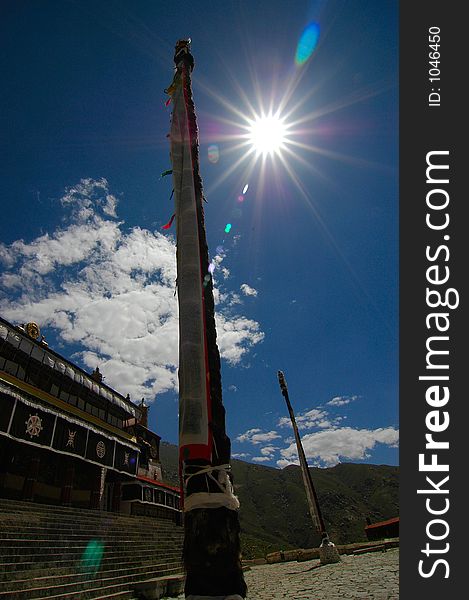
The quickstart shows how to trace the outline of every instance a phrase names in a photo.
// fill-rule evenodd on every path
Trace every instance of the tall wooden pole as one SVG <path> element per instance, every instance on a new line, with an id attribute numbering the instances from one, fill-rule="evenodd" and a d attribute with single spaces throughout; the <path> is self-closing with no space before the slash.
<path id="1" fill-rule="evenodd" d="M 289 414 L 291 420 L 299 458 L 302 475 L 306 493 L 309 509 L 315 530 L 322 536 L 327 532 L 326 531 L 317 496 L 313 483 L 300 437 L 295 417 L 289 397 L 288 390 L 283 372 L 278 370 L 278 378 L 282 394 L 284 396 Z"/>
<path id="2" fill-rule="evenodd" d="M 233 493 L 230 459 L 231 444 L 225 429 L 225 411 L 222 401 L 220 358 L 216 340 L 213 291 L 204 221 L 202 180 L 199 171 L 199 153 L 198 130 L 191 86 L 191 75 L 194 64 L 189 40 L 177 41 L 174 58 L 176 70 L 172 84 L 167 90 L 173 105 L 170 134 L 177 231 L 177 284 L 179 308 L 179 459 L 184 515 L 184 543 L 183 556 L 186 573 L 185 596 L 190 599 L 194 596 L 205 598 L 222 597 L 245 598 L 247 590 L 242 571 L 240 547 L 239 502 Z"/>
<path id="3" fill-rule="evenodd" d="M 321 563 L 326 563 L 337 562 L 341 559 L 335 547 L 330 541 L 326 530 L 319 503 L 305 455 L 292 406 L 289 397 L 286 381 L 282 371 L 278 371 L 278 379 L 282 394 L 285 399 L 292 424 L 304 484 L 307 498 L 308 505 L 314 527 L 321 537 L 321 550 L 320 555 Z"/>

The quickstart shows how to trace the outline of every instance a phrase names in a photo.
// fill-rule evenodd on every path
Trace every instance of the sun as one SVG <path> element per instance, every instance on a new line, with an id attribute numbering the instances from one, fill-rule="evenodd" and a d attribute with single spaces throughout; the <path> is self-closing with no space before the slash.
<path id="1" fill-rule="evenodd" d="M 285 148 L 287 129 L 282 118 L 277 115 L 261 116 L 249 121 L 248 141 L 257 155 L 261 155 L 265 156 L 270 155 L 280 155 L 282 149 Z"/>

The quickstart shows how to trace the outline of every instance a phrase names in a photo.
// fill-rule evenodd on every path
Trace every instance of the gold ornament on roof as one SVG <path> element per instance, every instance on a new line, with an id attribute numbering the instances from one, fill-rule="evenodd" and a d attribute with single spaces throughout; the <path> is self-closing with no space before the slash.
<path id="1" fill-rule="evenodd" d="M 36 340 L 40 337 L 40 330 L 38 325 L 34 322 L 30 322 L 25 325 L 25 330 L 28 335 L 32 338 Z"/>

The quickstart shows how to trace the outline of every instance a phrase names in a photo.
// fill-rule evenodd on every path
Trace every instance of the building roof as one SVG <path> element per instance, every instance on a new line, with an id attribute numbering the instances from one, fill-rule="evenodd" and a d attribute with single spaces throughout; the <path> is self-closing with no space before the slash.
<path id="1" fill-rule="evenodd" d="M 395 517 L 390 519 L 371 524 L 366 526 L 365 529 L 371 529 L 375 528 L 384 527 L 392 524 L 399 523 L 399 517 Z"/>
<path id="2" fill-rule="evenodd" d="M 89 389 L 106 400 L 120 407 L 121 409 L 135 417 L 140 418 L 140 410 L 134 403 L 106 384 L 95 380 L 85 371 L 44 344 L 32 338 L 23 330 L 13 325 L 0 316 L 0 340 L 4 339 L 15 347 L 22 349 L 37 361 L 57 371 Z"/>

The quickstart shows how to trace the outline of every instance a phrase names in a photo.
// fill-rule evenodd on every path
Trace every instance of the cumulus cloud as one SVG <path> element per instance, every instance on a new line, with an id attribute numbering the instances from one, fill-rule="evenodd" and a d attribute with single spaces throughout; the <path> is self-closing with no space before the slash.
<path id="1" fill-rule="evenodd" d="M 330 406 L 343 406 L 348 404 L 358 399 L 359 397 L 355 395 L 353 396 L 338 396 L 333 398 L 329 401 L 326 404 Z"/>
<path id="2" fill-rule="evenodd" d="M 237 317 L 229 316 L 222 309 L 217 312 L 215 317 L 217 329 L 217 341 L 220 353 L 225 360 L 232 365 L 237 365 L 253 346 L 261 342 L 264 338 L 264 334 L 260 329 L 260 325 L 255 321 L 241 316 Z"/>
<path id="3" fill-rule="evenodd" d="M 241 292 L 246 296 L 251 296 L 256 297 L 258 294 L 257 290 L 251 287 L 247 284 L 243 283 L 240 287 Z"/>
<path id="4" fill-rule="evenodd" d="M 345 427 L 344 428 L 330 429 L 309 434 L 302 436 L 302 443 L 307 459 L 317 466 L 331 467 L 341 462 L 341 459 L 354 460 L 363 460 L 370 457 L 370 452 L 378 444 L 383 444 L 392 447 L 398 447 L 399 431 L 392 427 L 370 430 Z M 279 467 L 283 467 L 289 464 L 298 464 L 298 457 L 296 444 L 292 444 L 280 451 L 282 458 L 276 462 Z"/>
<path id="5" fill-rule="evenodd" d="M 221 273 L 224 279 L 228 279 L 230 275 L 230 271 L 226 266 L 222 266 L 222 263 L 226 256 L 226 252 L 222 251 L 224 252 L 220 252 L 213 257 L 211 262 L 213 266 L 213 270 L 214 274 Z"/>
<path id="6" fill-rule="evenodd" d="M 273 456 L 277 449 L 277 447 L 273 446 L 266 446 L 260 449 L 260 451 L 261 455 L 266 456 L 270 458 Z"/>
<path id="7" fill-rule="evenodd" d="M 372 429 L 355 429 L 351 427 L 343 427 L 345 416 L 333 416 L 325 406 L 300 412 L 296 417 L 298 429 L 302 430 L 301 437 L 302 444 L 309 464 L 313 466 L 324 467 L 330 467 L 339 463 L 343 460 L 356 461 L 369 459 L 372 452 L 379 443 L 391 447 L 398 447 L 399 435 L 399 430 L 391 427 Z M 270 431 L 264 431 L 259 428 L 249 429 L 235 439 L 239 442 L 250 443 L 256 447 L 263 446 L 254 452 L 258 455 L 251 459 L 254 462 L 270 462 L 281 468 L 294 464 L 299 465 L 299 460 L 295 438 L 291 435 L 292 425 L 289 417 L 281 417 L 277 422 L 277 428 L 288 428 L 288 436 L 284 437 L 274 430 Z M 358 396 L 337 396 L 325 404 L 334 407 L 341 407 L 360 398 Z"/>
<path id="8" fill-rule="evenodd" d="M 294 418 L 295 419 L 299 430 L 303 430 L 315 428 L 329 428 L 339 423 L 342 417 L 331 418 L 327 411 L 320 409 L 312 409 L 300 414 Z M 278 421 L 277 425 L 280 427 L 292 427 L 290 417 L 281 417 Z"/>
<path id="9" fill-rule="evenodd" d="M 0 244 L 0 263 L 4 266 L 0 280 L 0 309 L 3 316 L 15 324 L 35 320 L 40 326 L 53 328 L 65 344 L 72 344 L 76 351 L 74 358 L 90 369 L 98 365 L 108 384 L 136 399 L 143 397 L 151 401 L 157 393 L 177 389 L 178 341 L 178 303 L 174 294 L 176 277 L 175 244 L 173 238 L 137 227 L 125 231 L 123 223 L 116 220 L 117 198 L 111 194 L 106 180 L 83 179 L 78 185 L 68 188 L 61 201 L 65 215 L 60 227 L 31 241 L 17 240 L 10 245 Z M 216 318 L 218 341 L 221 357 L 232 365 L 240 365 L 252 347 L 262 341 L 264 335 L 257 322 L 233 312 L 229 293 L 224 293 L 219 301 Z"/>
<path id="10" fill-rule="evenodd" d="M 282 437 L 275 431 L 263 432 L 262 430 L 257 428 L 252 429 L 248 430 L 244 433 L 239 435 L 236 440 L 240 442 L 248 442 L 256 445 L 264 442 L 268 442 Z"/>

